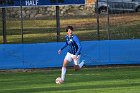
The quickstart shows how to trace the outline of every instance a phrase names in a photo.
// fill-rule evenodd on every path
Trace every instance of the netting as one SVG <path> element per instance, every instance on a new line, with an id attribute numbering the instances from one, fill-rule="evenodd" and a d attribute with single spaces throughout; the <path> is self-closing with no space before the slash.
<path id="1" fill-rule="evenodd" d="M 139 29 L 140 17 L 139 8 L 140 10 L 140 4 L 138 4 L 139 0 L 116 0 L 98 0 L 98 9 L 97 6 L 97 2 L 95 6 L 95 8 L 99 10 L 97 10 L 99 14 L 100 35 L 101 39 L 108 39 L 108 36 L 110 36 L 110 39 L 139 39 L 140 37 L 139 38 L 140 31 L 137 29 Z"/>
<path id="2" fill-rule="evenodd" d="M 66 26 L 71 25 L 73 26 L 75 31 L 74 33 L 77 34 L 82 41 L 93 40 L 105 40 L 112 39 L 110 40 L 117 39 L 139 39 L 140 37 L 140 30 L 139 32 L 140 26 L 140 13 L 138 12 L 132 12 L 128 11 L 124 12 L 115 12 L 113 11 L 108 14 L 102 10 L 102 13 L 99 13 L 99 15 L 95 12 L 95 4 L 86 4 L 84 5 L 75 5 L 59 6 L 60 27 L 60 36 L 57 35 L 57 31 L 56 24 L 57 26 L 56 19 L 56 6 L 31 7 L 27 7 L 19 8 L 21 7 L 11 8 L 6 8 L 6 29 L 7 43 L 36 43 L 53 42 L 57 42 L 57 37 L 61 38 L 60 39 L 59 42 L 64 41 L 64 35 L 66 34 L 65 29 Z M 0 43 L 3 43 L 2 27 L 2 21 L 1 21 L 0 26 Z M 0 9 L 0 20 L 1 20 L 2 13 L 2 9 Z M 99 16 L 99 24 L 97 22 L 97 16 Z M 98 34 L 97 27 L 98 25 L 99 27 L 99 32 Z"/>

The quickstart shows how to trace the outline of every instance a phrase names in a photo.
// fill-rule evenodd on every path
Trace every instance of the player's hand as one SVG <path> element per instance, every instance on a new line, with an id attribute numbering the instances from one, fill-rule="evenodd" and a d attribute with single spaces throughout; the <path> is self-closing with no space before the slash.
<path id="1" fill-rule="evenodd" d="M 58 50 L 58 54 L 61 54 L 62 51 L 60 50 Z"/>

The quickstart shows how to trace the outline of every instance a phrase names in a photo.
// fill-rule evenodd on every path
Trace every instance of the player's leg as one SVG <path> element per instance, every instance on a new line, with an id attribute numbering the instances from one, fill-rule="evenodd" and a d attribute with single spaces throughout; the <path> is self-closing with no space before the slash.
<path id="1" fill-rule="evenodd" d="M 69 53 L 67 53 L 64 60 L 61 72 L 61 78 L 63 82 L 65 80 L 66 68 L 68 63 L 72 61 L 71 54 Z"/>
<path id="2" fill-rule="evenodd" d="M 78 55 L 77 58 L 78 59 L 73 59 L 74 63 L 74 67 L 75 71 L 80 70 L 84 64 L 84 62 L 83 60 L 80 64 L 79 61 L 80 63 L 80 57 L 82 56 Z"/>
<path id="3" fill-rule="evenodd" d="M 66 72 L 66 68 L 68 63 L 68 60 L 64 59 L 63 65 L 61 71 L 61 77 L 62 81 L 64 81 Z"/>
<path id="4" fill-rule="evenodd" d="M 84 60 L 82 60 L 82 61 L 79 65 L 80 68 L 82 68 L 84 64 Z"/>
<path id="5" fill-rule="evenodd" d="M 76 71 L 80 70 L 79 63 L 78 59 L 79 61 L 80 58 L 80 56 L 81 55 L 77 56 L 77 58 L 73 57 L 74 56 L 76 55 L 72 55 L 72 56 L 74 64 L 74 70 Z"/>

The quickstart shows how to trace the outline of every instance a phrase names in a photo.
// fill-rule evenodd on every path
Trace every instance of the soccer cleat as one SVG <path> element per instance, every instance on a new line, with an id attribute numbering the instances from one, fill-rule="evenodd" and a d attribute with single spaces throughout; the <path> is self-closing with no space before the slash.
<path id="1" fill-rule="evenodd" d="M 59 84 L 65 83 L 64 82 L 62 79 L 58 82 L 61 82 Z"/>
<path id="2" fill-rule="evenodd" d="M 59 77 L 58 78 L 57 77 L 55 81 L 56 83 L 57 84 L 61 84 L 65 82 Z"/>
<path id="3" fill-rule="evenodd" d="M 80 69 L 79 65 L 74 65 L 74 70 L 76 71 L 80 70 Z"/>
<path id="4" fill-rule="evenodd" d="M 61 82 L 61 84 L 65 82 L 63 80 L 59 81 Z"/>

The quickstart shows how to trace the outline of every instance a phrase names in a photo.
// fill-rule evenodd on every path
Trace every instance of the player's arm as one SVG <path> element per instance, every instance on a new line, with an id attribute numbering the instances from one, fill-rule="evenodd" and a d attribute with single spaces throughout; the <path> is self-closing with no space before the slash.
<path id="1" fill-rule="evenodd" d="M 80 52 L 81 52 L 82 48 L 80 41 L 77 36 L 74 36 L 74 40 L 78 46 L 78 49 L 76 53 L 76 55 L 77 57 Z"/>
<path id="2" fill-rule="evenodd" d="M 67 41 L 66 41 L 64 45 L 58 50 L 58 54 L 61 54 L 62 50 L 68 46 Z"/>
<path id="3" fill-rule="evenodd" d="M 68 46 L 67 42 L 65 42 L 65 44 L 59 49 L 62 50 Z"/>

